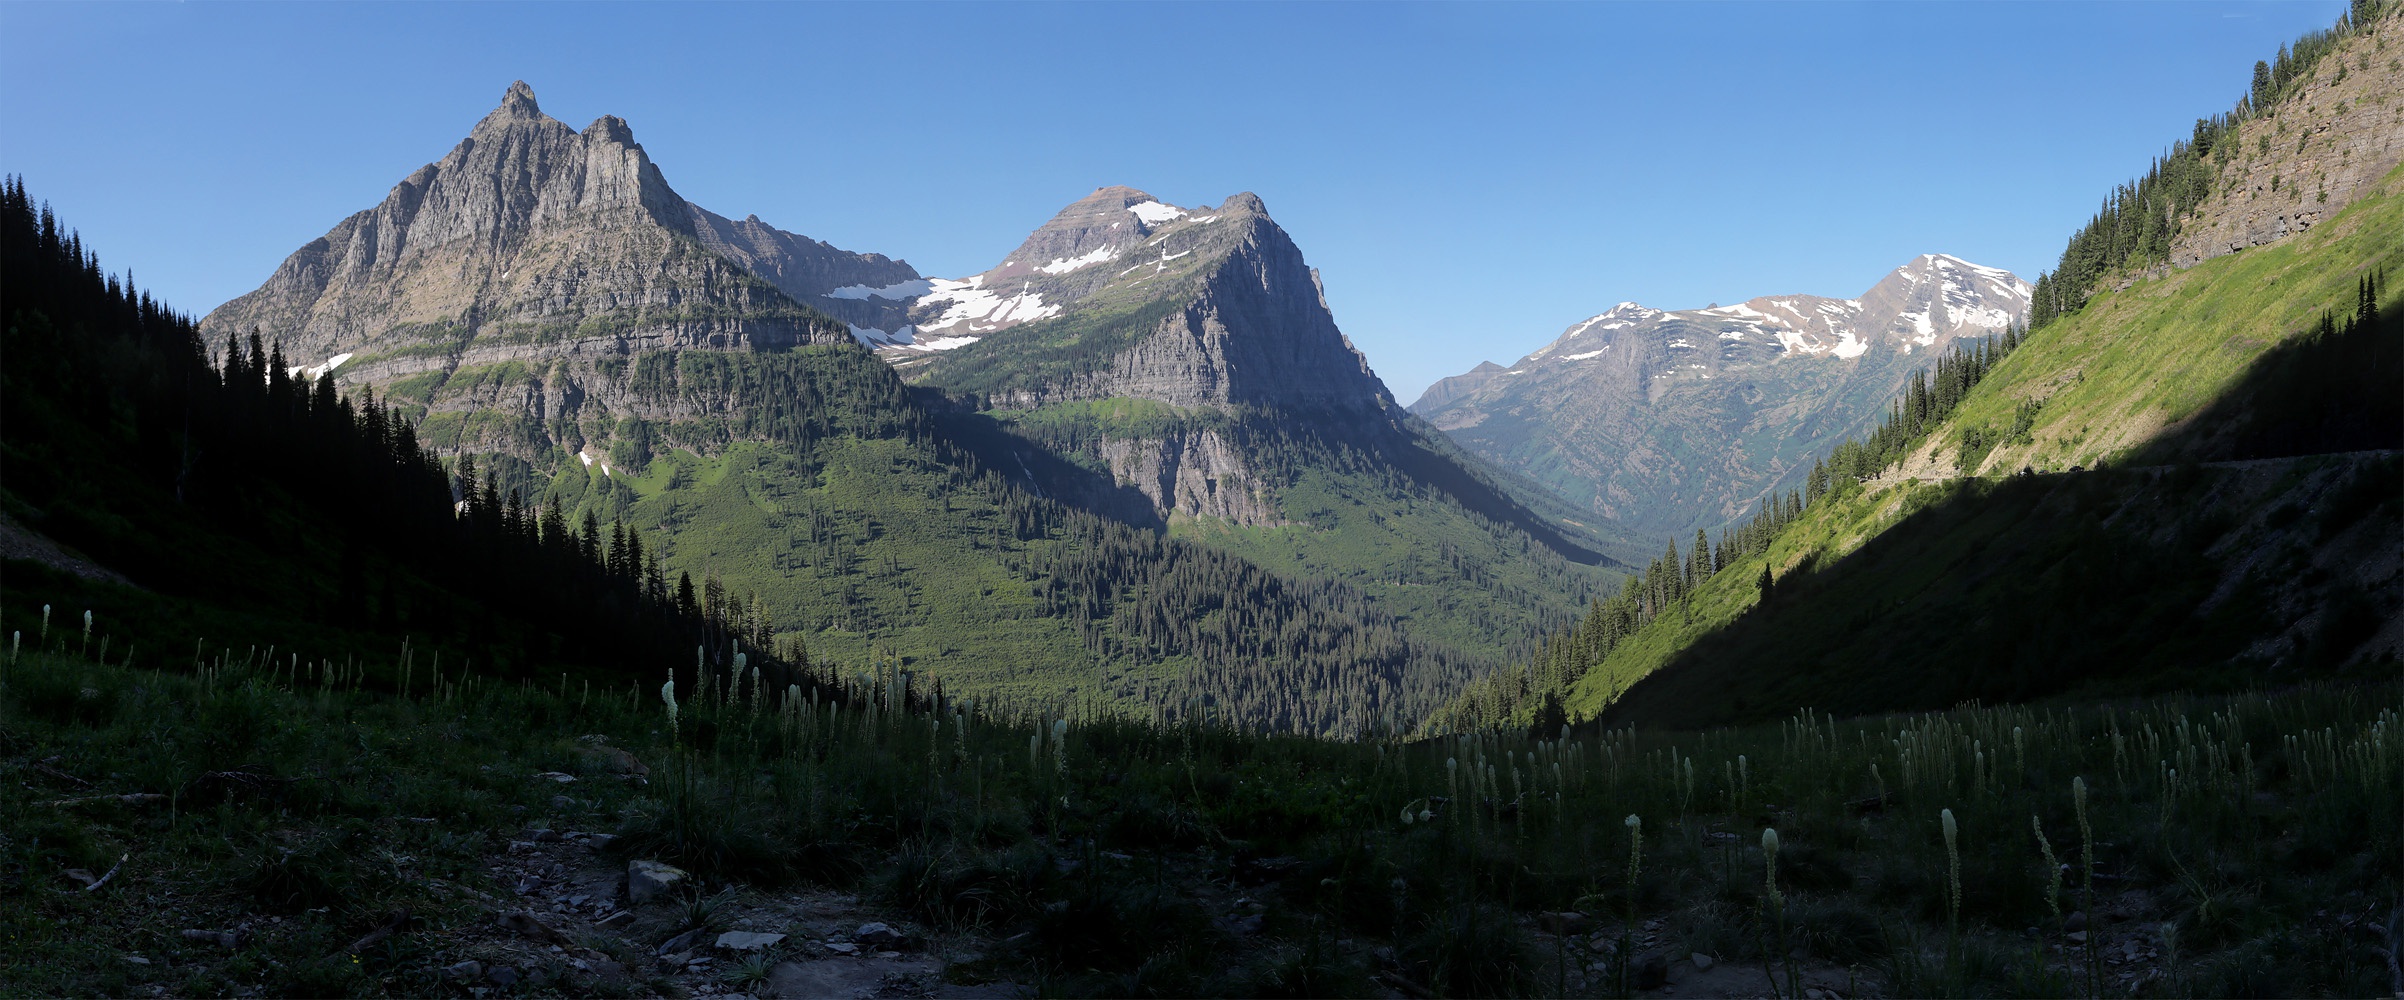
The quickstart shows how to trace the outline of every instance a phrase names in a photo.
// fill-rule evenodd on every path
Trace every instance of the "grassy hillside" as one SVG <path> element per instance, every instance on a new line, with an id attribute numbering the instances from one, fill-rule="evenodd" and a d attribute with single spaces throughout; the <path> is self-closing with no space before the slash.
<path id="1" fill-rule="evenodd" d="M 2239 387 L 2240 380 L 2276 346 L 2312 332 L 2323 313 L 2351 314 L 2358 281 L 2371 272 L 2404 273 L 2404 168 L 2397 169 L 2336 218 L 2276 244 L 2210 260 L 2096 296 L 2084 309 L 2042 329 L 2001 365 L 1957 411 L 1950 427 L 1900 472 L 1905 477 L 1951 471 L 1966 435 L 2006 438 L 2024 403 L 2039 406 L 2033 424 L 1974 463 L 1975 470 L 1992 476 L 2028 467 L 2041 471 L 2124 463 L 2143 454 L 2151 462 L 2176 457 L 2147 449 L 2166 437 L 2204 445 L 2211 431 L 2188 423 Z"/>
<path id="2" fill-rule="evenodd" d="M 2170 689 L 2222 689 L 2393 669 L 2404 590 L 2397 562 L 2404 465 L 2390 449 L 2404 447 L 2404 406 L 2392 389 L 2404 375 L 2404 320 L 2391 293 L 2380 324 L 2351 325 L 2363 279 L 2404 262 L 2404 168 L 2334 219 L 2288 240 L 2110 291 L 2022 340 L 1894 469 L 1823 495 L 1760 551 L 1737 558 L 1600 656 L 1573 631 L 1546 650 L 1578 661 L 1517 668 L 1478 685 L 1443 717 L 1528 724 L 1555 698 L 1566 716 L 1688 726 L 1766 718 L 1804 703 L 1841 712 L 1943 707 L 1965 699 L 2020 700 L 2068 692 L 2111 694 Z M 1766 568 L 1776 581 L 1766 605 L 1759 582 Z M 2348 316 L 2345 334 L 2322 318 Z"/>

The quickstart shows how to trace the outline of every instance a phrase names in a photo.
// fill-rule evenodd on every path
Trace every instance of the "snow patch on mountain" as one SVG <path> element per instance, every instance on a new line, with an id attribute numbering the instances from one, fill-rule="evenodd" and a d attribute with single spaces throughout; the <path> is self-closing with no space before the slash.
<path id="1" fill-rule="evenodd" d="M 929 279 L 933 288 L 919 300 L 919 307 L 939 306 L 943 312 L 916 325 L 922 330 L 941 330 L 950 334 L 991 332 L 1003 326 L 1049 318 L 1062 312 L 1062 306 L 1045 303 L 1028 281 L 1017 294 L 1005 298 L 1000 292 L 983 287 L 984 275 L 977 275 L 965 280 Z"/>
<path id="2" fill-rule="evenodd" d="M 354 356 L 352 353 L 342 353 L 333 356 L 321 365 L 298 368 L 296 372 L 300 380 L 312 382 L 333 370 Z"/>
<path id="3" fill-rule="evenodd" d="M 1037 268 L 1042 273 L 1055 275 L 1069 273 L 1091 265 L 1108 261 L 1116 258 L 1119 252 L 1116 248 L 1105 246 L 1073 258 L 1055 259 L 1048 263 Z"/>
<path id="4" fill-rule="evenodd" d="M 1127 210 L 1148 226 L 1162 224 L 1186 215 L 1186 211 L 1155 201 L 1148 201 L 1129 206 Z"/>
<path id="5" fill-rule="evenodd" d="M 826 297 L 838 299 L 863 300 L 874 297 L 892 300 L 904 300 L 927 295 L 934 287 L 934 279 L 914 279 L 874 288 L 864 285 L 855 285 L 840 287 L 824 293 Z"/>

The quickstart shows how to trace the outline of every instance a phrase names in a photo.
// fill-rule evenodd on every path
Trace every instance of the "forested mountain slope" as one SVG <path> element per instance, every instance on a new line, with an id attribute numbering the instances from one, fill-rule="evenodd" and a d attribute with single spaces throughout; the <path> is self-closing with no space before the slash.
<path id="1" fill-rule="evenodd" d="M 1 587 L 15 632 L 46 632 L 87 611 L 125 643 L 108 656 L 151 667 L 235 656 L 255 665 L 273 658 L 273 647 L 317 661 L 374 658 L 382 685 L 397 650 L 413 649 L 429 683 L 439 667 L 455 682 L 467 669 L 489 679 L 618 677 L 692 659 L 697 646 L 722 662 L 743 651 L 780 681 L 809 683 L 771 660 L 766 644 L 738 627 L 723 602 L 683 602 L 644 579 L 639 551 L 621 534 L 604 544 L 597 526 L 471 493 L 457 510 L 445 472 L 401 415 L 364 397 L 339 395 L 331 378 L 296 379 L 280 353 L 251 338 L 212 365 L 191 321 L 101 268 L 99 258 L 12 178 L 0 196 L 0 298 L 6 301 L 0 400 L 0 499 L 10 543 Z"/>

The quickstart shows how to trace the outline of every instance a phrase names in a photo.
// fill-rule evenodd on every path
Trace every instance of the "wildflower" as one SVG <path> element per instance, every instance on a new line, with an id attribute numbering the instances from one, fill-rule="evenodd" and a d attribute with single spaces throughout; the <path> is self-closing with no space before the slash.
<path id="1" fill-rule="evenodd" d="M 1941 823 L 1948 856 L 1948 885 L 1949 927 L 1954 935 L 1958 935 L 1958 919 L 1962 893 L 1960 878 L 1960 868 L 1957 844 L 1957 823 L 1950 808 L 1941 810 Z"/>
<path id="2" fill-rule="evenodd" d="M 1773 906 L 1782 908 L 1783 900 L 1775 878 L 1776 861 L 1780 846 L 1779 836 L 1775 828 L 1764 828 L 1761 844 L 1765 858 L 1765 881 L 1766 895 Z"/>
<path id="3" fill-rule="evenodd" d="M 2061 868 L 2043 831 L 2042 824 L 2038 817 L 2032 814 L 2031 823 L 2049 874 L 2049 880 L 2046 890 L 2046 898 L 2049 908 L 2058 921 L 2061 915 L 2059 901 L 2062 885 Z"/>
<path id="4" fill-rule="evenodd" d="M 677 730 L 679 709 L 675 694 L 675 685 L 671 674 L 670 679 L 661 686 L 661 695 L 665 704 L 672 733 Z"/>

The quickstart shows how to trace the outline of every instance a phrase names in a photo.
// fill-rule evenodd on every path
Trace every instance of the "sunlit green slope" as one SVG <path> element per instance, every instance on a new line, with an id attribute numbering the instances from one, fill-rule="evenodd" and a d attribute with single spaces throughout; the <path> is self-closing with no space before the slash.
<path id="1" fill-rule="evenodd" d="M 2397 552 L 2398 458 L 2341 445 L 2246 450 L 2235 428 L 2302 419 L 2312 397 L 2354 395 L 2362 406 L 2389 406 L 2373 390 L 2397 352 L 2394 294 L 2374 346 L 2315 354 L 2313 332 L 2324 314 L 2350 315 L 2365 275 L 2404 270 L 2404 169 L 2335 219 L 2289 240 L 2133 283 L 2038 331 L 1989 375 L 1899 469 L 1823 497 L 1761 553 L 1724 566 L 1690 597 L 1583 669 L 1562 700 L 1568 715 L 1676 725 L 1759 717 L 1807 704 L 1840 711 L 1945 705 L 1966 698 L 2025 698 L 2063 691 L 2266 683 L 2308 672 L 2365 668 L 2394 655 L 2395 566 L 2364 553 Z M 1511 691 L 1484 691 L 1488 716 L 1531 719 L 1538 704 Z M 1762 608 L 1759 579 L 1766 564 L 1779 582 Z M 1960 477 L 1965 443 L 1982 477 Z M 2354 358 L 2336 369 L 2311 357 Z"/>

